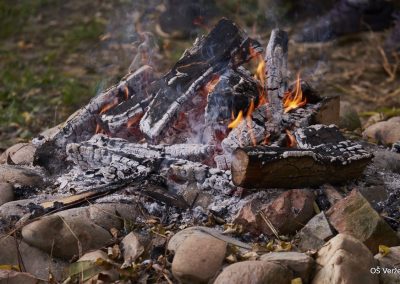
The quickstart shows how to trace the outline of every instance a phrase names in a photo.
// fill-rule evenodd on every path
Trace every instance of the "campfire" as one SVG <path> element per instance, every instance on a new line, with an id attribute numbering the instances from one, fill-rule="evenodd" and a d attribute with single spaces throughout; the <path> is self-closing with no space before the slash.
<path id="1" fill-rule="evenodd" d="M 339 116 L 339 96 L 323 97 L 298 75 L 294 78 L 288 78 L 288 34 L 280 29 L 273 30 L 266 48 L 250 37 L 232 21 L 223 18 L 206 36 L 199 37 L 164 76 L 158 78 L 150 66 L 144 66 L 127 75 L 117 84 L 95 96 L 88 104 L 76 112 L 64 124 L 32 140 L 35 147 L 34 166 L 45 169 L 46 192 L 60 196 L 52 199 L 36 199 L 28 206 L 31 214 L 28 219 L 78 206 L 89 201 L 116 201 L 122 203 L 135 196 L 135 201 L 150 214 L 156 215 L 161 205 L 169 212 L 162 219 L 164 223 L 181 225 L 208 216 L 208 222 L 218 223 L 221 218 L 231 223 L 243 204 L 242 198 L 263 193 L 273 193 L 278 189 L 294 189 L 290 194 L 301 188 L 319 187 L 324 184 L 343 184 L 360 178 L 373 156 L 361 143 L 347 140 L 337 127 Z M 267 216 L 260 213 L 263 221 L 269 226 L 261 232 L 279 237 Z M 294 222 L 295 226 L 312 218 L 310 218 Z M 241 247 L 250 248 L 245 244 L 240 243 Z"/>
<path id="2" fill-rule="evenodd" d="M 333 124 L 338 122 L 339 97 L 320 97 L 299 75 L 292 85 L 288 83 L 287 70 L 288 36 L 283 30 L 274 30 L 265 51 L 257 41 L 250 38 L 230 20 L 222 19 L 208 35 L 197 39 L 192 48 L 185 51 L 181 58 L 165 76 L 157 79 L 149 66 L 144 66 L 124 78 L 121 82 L 95 97 L 92 101 L 73 116 L 50 137 L 38 137 L 35 142 L 37 146 L 36 163 L 57 176 L 62 186 L 73 188 L 75 192 L 122 188 L 131 183 L 157 177 L 162 179 L 167 186 L 164 190 L 176 193 L 176 179 L 180 185 L 195 182 L 199 188 L 227 192 L 241 188 L 294 188 L 320 185 L 327 182 L 340 183 L 359 177 L 372 156 L 357 143 L 347 141 Z M 258 65 L 253 74 L 243 66 L 251 60 Z"/>

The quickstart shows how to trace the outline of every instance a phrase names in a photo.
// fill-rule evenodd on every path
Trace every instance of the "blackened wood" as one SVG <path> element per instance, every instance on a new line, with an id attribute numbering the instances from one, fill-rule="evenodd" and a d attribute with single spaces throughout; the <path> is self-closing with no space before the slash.
<path id="1" fill-rule="evenodd" d="M 361 145 L 348 141 L 342 141 L 335 145 L 329 144 L 322 145 L 308 149 L 299 149 L 275 147 L 263 146 L 240 148 L 234 151 L 231 165 L 232 179 L 234 184 L 245 188 L 293 188 L 313 186 L 317 186 L 326 183 L 340 183 L 360 177 L 363 171 L 372 158 L 372 155 L 363 149 Z"/>
<path id="2" fill-rule="evenodd" d="M 293 133 L 296 139 L 296 143 L 299 148 L 306 149 L 330 143 L 330 144 L 334 145 L 346 140 L 346 139 L 340 131 L 338 127 L 334 125 L 326 125 L 318 124 L 314 125 L 304 128 L 300 128 L 296 129 Z"/>
<path id="3" fill-rule="evenodd" d="M 283 112 L 283 102 L 282 102 L 284 94 L 287 89 L 287 67 L 288 45 L 288 36 L 286 32 L 282 30 L 276 29 L 272 31 L 266 51 L 266 55 L 265 59 L 266 63 L 266 87 L 270 109 L 270 114 L 275 125 L 279 126 Z"/>
<path id="4" fill-rule="evenodd" d="M 50 137 L 39 136 L 32 141 L 38 146 L 35 159 L 35 164 L 42 166 L 53 173 L 58 172 L 65 169 L 66 145 L 70 143 L 85 141 L 91 138 L 99 127 L 103 126 L 101 119 L 101 115 L 107 111 L 112 106 L 116 106 L 128 99 L 129 100 L 137 96 L 141 102 L 147 95 L 146 89 L 154 79 L 152 73 L 152 68 L 148 66 L 144 66 L 135 72 L 124 77 L 120 83 L 99 94 L 90 101 L 87 105 L 76 112 Z"/>
<path id="5" fill-rule="evenodd" d="M 232 21 L 223 18 L 219 22 L 208 35 L 197 40 L 191 48 L 185 51 L 181 58 L 169 72 L 163 77 L 163 87 L 158 91 L 143 118 L 141 119 L 140 126 L 141 131 L 151 139 L 157 140 L 166 129 L 177 117 L 178 112 L 182 110 L 186 104 L 186 102 L 191 100 L 206 83 L 210 81 L 213 75 L 218 74 L 230 64 L 244 43 L 248 44 L 247 37 Z"/>
<path id="6" fill-rule="evenodd" d="M 241 110 L 246 113 L 252 101 L 254 105 L 258 105 L 259 99 L 259 90 L 261 87 L 258 81 L 253 78 L 250 72 L 240 67 L 235 70 L 229 69 L 220 76 L 219 81 L 211 93 L 207 96 L 207 104 L 205 118 L 207 124 L 218 122 L 224 122 L 231 119 L 233 114 L 235 118 Z"/>

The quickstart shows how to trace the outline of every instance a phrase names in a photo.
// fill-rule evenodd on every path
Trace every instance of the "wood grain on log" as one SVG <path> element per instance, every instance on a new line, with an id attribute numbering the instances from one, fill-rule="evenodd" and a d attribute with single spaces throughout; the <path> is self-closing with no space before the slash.
<path id="1" fill-rule="evenodd" d="M 282 102 L 284 94 L 287 89 L 287 67 L 288 45 L 288 34 L 282 30 L 276 29 L 272 31 L 266 51 L 266 55 L 265 59 L 266 63 L 266 87 L 270 109 L 271 117 L 275 125 L 279 126 L 283 112 L 283 102 Z"/>

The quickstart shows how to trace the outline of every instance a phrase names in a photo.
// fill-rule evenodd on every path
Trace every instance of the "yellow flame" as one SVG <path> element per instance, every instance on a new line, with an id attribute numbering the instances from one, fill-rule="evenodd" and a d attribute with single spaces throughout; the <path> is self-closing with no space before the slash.
<path id="1" fill-rule="evenodd" d="M 243 112 L 241 109 L 238 115 L 235 120 L 232 121 L 228 126 L 228 128 L 232 129 L 237 127 L 239 124 L 243 119 Z"/>
<path id="2" fill-rule="evenodd" d="M 287 92 L 285 94 L 283 99 L 284 111 L 286 113 L 294 109 L 304 106 L 307 102 L 306 98 L 303 95 L 300 82 L 300 76 L 298 75 L 295 88 L 293 91 Z"/>

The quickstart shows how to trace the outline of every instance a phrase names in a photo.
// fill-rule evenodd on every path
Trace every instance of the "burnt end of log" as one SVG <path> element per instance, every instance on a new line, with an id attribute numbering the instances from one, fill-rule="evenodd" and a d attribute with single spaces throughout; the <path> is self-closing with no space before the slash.
<path id="1" fill-rule="evenodd" d="M 232 180 L 235 185 L 247 188 L 293 188 L 314 186 L 318 186 L 327 183 L 337 184 L 360 177 L 366 166 L 371 160 L 373 155 L 364 150 L 361 145 L 348 141 L 342 141 L 336 145 L 330 144 L 322 145 L 308 149 L 299 149 L 263 146 L 239 148 L 234 151 L 231 164 Z"/>
<path id="2" fill-rule="evenodd" d="M 218 122 L 222 122 L 225 123 L 232 118 L 232 114 L 235 118 L 241 109 L 245 114 L 253 100 L 254 105 L 258 105 L 259 99 L 259 92 L 260 86 L 258 81 L 254 79 L 250 73 L 243 68 L 239 67 L 237 70 L 229 69 L 221 75 L 218 83 L 212 92 L 207 96 L 207 104 L 205 118 L 207 124 Z"/>
<path id="3" fill-rule="evenodd" d="M 265 59 L 267 68 L 266 69 L 266 87 L 270 109 L 270 112 L 272 120 L 276 125 L 280 125 L 281 117 L 283 113 L 283 104 L 282 102 L 284 94 L 288 87 L 287 84 L 287 68 L 288 46 L 288 36 L 286 32 L 282 30 L 276 29 L 272 31 L 266 51 L 266 55 Z"/>
<path id="4" fill-rule="evenodd" d="M 157 140 L 170 124 L 176 119 L 178 112 L 182 110 L 187 102 L 191 100 L 205 84 L 211 80 L 212 76 L 221 72 L 232 62 L 234 57 L 241 49 L 244 43 L 248 44 L 247 37 L 232 21 L 223 18 L 219 22 L 208 35 L 197 40 L 191 48 L 185 51 L 181 58 L 175 65 L 170 72 L 165 75 L 163 79 L 163 87 L 158 91 L 143 118 L 141 119 L 140 126 L 141 131 L 151 139 Z"/>

